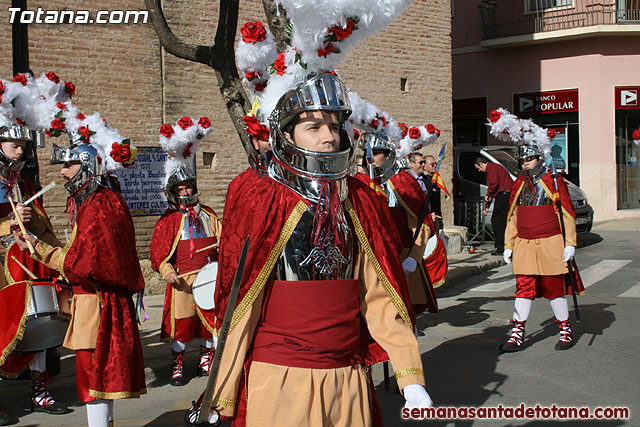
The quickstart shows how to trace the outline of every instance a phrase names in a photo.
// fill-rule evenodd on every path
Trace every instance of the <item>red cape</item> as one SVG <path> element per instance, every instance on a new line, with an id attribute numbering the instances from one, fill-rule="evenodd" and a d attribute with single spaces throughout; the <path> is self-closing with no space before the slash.
<path id="1" fill-rule="evenodd" d="M 216 314 L 221 325 L 226 310 L 228 297 L 235 273 L 241 249 L 247 236 L 252 237 L 243 275 L 237 306 L 243 305 L 243 309 L 252 304 L 252 296 L 249 292 L 255 284 L 262 282 L 264 287 L 273 280 L 270 273 L 279 255 L 301 216 L 311 203 L 295 192 L 271 179 L 261 179 L 254 186 L 250 196 L 241 201 L 243 207 L 242 212 L 236 211 L 237 218 L 228 218 L 222 233 L 220 248 L 220 266 L 215 298 L 216 302 Z M 397 294 L 400 298 L 395 300 L 398 310 L 407 323 L 415 324 L 415 316 L 409 300 L 409 294 L 404 273 L 397 254 L 389 243 L 399 239 L 385 202 L 364 184 L 356 179 L 348 177 L 349 192 L 348 199 L 344 203 L 355 237 L 358 233 L 359 225 L 384 275 L 390 286 L 388 291 Z M 388 360 L 386 353 L 369 335 L 366 329 L 362 354 L 367 364 L 371 364 Z M 234 317 L 242 315 L 236 310 Z"/>
<path id="2" fill-rule="evenodd" d="M 243 207 L 242 203 L 246 198 L 244 194 L 251 194 L 251 189 L 260 179 L 257 173 L 250 167 L 244 171 L 233 179 L 229 184 L 225 200 L 225 205 L 223 215 L 223 228 L 224 226 L 224 222 L 226 218 L 230 218 L 233 214 L 232 214 L 238 206 Z"/>
<path id="3" fill-rule="evenodd" d="M 159 219 L 154 228 L 150 250 L 150 257 L 153 269 L 159 272 L 164 264 L 168 262 L 173 265 L 175 261 L 175 255 L 177 246 L 181 237 L 181 228 L 184 215 L 179 211 L 172 208 L 168 208 Z M 196 310 L 198 317 L 206 323 L 206 327 L 209 332 L 214 333 L 216 329 L 214 315 L 205 316 L 203 310 L 196 306 Z M 214 210 L 207 206 L 201 204 L 201 209 L 210 215 L 217 218 L 217 215 Z M 171 295 L 169 292 L 171 285 L 167 284 L 165 295 Z M 165 308 L 167 308 L 167 301 L 165 296 Z M 167 313 L 163 313 L 164 318 Z"/>
<path id="4" fill-rule="evenodd" d="M 100 189 L 91 195 L 78 209 L 77 218 L 70 241 L 63 250 L 62 273 L 70 283 L 95 286 L 101 301 L 100 321 L 88 393 L 95 398 L 109 399 L 138 396 L 146 392 L 143 355 L 132 297 L 134 293 L 143 291 L 145 285 L 136 250 L 134 225 L 125 201 L 120 194 L 108 189 Z"/>

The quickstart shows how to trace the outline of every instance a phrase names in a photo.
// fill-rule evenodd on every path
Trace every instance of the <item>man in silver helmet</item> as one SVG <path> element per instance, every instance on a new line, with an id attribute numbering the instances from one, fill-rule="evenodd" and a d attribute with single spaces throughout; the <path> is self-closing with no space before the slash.
<path id="1" fill-rule="evenodd" d="M 161 329 L 161 340 L 170 341 L 172 356 L 171 385 L 180 386 L 185 385 L 183 361 L 187 343 L 197 338 L 200 344 L 200 357 L 197 369 L 197 376 L 208 375 L 215 348 L 215 325 L 203 320 L 203 312 L 195 304 L 192 292 L 192 286 L 196 278 L 197 272 L 210 262 L 217 262 L 218 256 L 217 246 L 222 226 L 221 221 L 214 211 L 200 202 L 195 175 L 185 166 L 181 165 L 168 177 L 165 189 L 169 206 L 155 226 L 151 245 L 150 256 L 153 268 L 158 271 L 167 283 Z"/>
<path id="2" fill-rule="evenodd" d="M 18 229 L 18 221 L 12 210 L 9 199 L 15 202 L 18 214 L 27 231 L 54 246 L 62 246 L 56 237 L 40 200 L 36 200 L 26 207 L 22 202 L 37 192 L 34 184 L 20 173 L 24 162 L 23 158 L 26 144 L 32 142 L 31 131 L 26 127 L 20 124 L 0 129 L 0 241 L 2 245 L 0 253 L 4 266 L 0 275 L 0 289 L 10 285 L 26 287 L 30 278 L 19 264 L 23 265 L 39 278 L 56 278 L 57 273 L 22 252 L 15 242 L 14 234 Z M 71 412 L 69 408 L 56 402 L 48 390 L 49 377 L 46 367 L 46 351 L 25 354 L 11 353 L 0 362 L 0 375 L 15 379 L 25 367 L 30 369 L 33 382 L 31 401 L 32 411 L 54 414 L 65 414 Z M 24 312 L 24 302 L 12 301 L 10 306 L 3 308 L 0 318 L 16 311 Z M 9 325 L 6 321 L 1 323 Z M 1 346 L 4 351 L 6 346 Z"/>
<path id="3" fill-rule="evenodd" d="M 424 388 L 424 377 L 418 344 L 413 332 L 415 318 L 408 297 L 407 285 L 397 253 L 389 242 L 398 238 L 385 204 L 364 184 L 348 175 L 355 157 L 355 147 L 345 130 L 344 123 L 351 111 L 344 84 L 332 74 L 320 74 L 309 78 L 282 96 L 269 119 L 274 156 L 269 168 L 269 178 L 261 179 L 254 185 L 251 195 L 242 201 L 247 220 L 225 226 L 221 240 L 220 274 L 216 291 L 216 308 L 219 322 L 224 314 L 241 247 L 248 235 L 251 239 L 239 295 L 214 391 L 222 415 L 250 425 L 369 425 L 381 419 L 370 377 L 370 365 L 391 358 L 399 385 L 411 406 L 429 406 L 431 401 Z"/>
<path id="4" fill-rule="evenodd" d="M 501 351 L 512 352 L 520 350 L 523 344 L 525 323 L 529 315 L 533 299 L 543 297 L 548 299 L 560 329 L 560 337 L 555 346 L 555 350 L 566 350 L 574 345 L 569 317 L 568 306 L 565 295 L 570 292 L 568 262 L 573 263 L 577 281 L 577 292 L 584 292 L 574 260 L 576 241 L 575 212 L 564 180 L 561 175 L 553 176 L 545 163 L 542 151 L 536 144 L 520 144 L 516 151 L 523 172 L 512 185 L 505 236 L 504 257 L 507 264 L 513 262 L 513 272 L 516 276 L 516 287 L 512 335 L 508 341 L 500 346 Z M 559 215 L 563 216 L 566 229 L 563 237 Z M 555 202 L 559 197 L 563 212 L 558 212 Z"/>
<path id="5" fill-rule="evenodd" d="M 70 239 L 64 247 L 54 247 L 32 236 L 20 236 L 17 240 L 25 251 L 24 237 L 32 242 L 39 257 L 45 265 L 59 270 L 60 275 L 68 281 L 74 290 L 71 305 L 71 320 L 63 345 L 76 353 L 76 382 L 79 399 L 86 404 L 89 427 L 106 427 L 113 419 L 113 403 L 115 399 L 138 397 L 146 392 L 142 351 L 132 294 L 143 291 L 144 282 L 135 246 L 135 231 L 129 210 L 122 196 L 112 189 L 113 180 L 103 174 L 101 161 L 96 148 L 91 143 L 73 143 L 69 149 L 53 145 L 51 164 L 61 164 L 60 174 L 66 182 L 65 187 L 70 194 L 68 203 L 73 230 Z"/>

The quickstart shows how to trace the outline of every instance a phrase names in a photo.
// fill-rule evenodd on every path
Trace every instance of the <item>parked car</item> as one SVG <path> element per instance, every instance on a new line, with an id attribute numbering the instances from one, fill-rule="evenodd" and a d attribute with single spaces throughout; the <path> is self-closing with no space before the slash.
<path id="1" fill-rule="evenodd" d="M 475 159 L 479 156 L 484 156 L 490 161 L 504 166 L 514 180 L 521 172 L 514 154 L 514 147 L 504 146 L 463 146 L 454 148 L 454 188 L 456 204 L 455 220 L 457 224 L 466 226 L 470 228 L 470 234 L 478 234 L 482 223 L 477 221 L 481 216 L 478 212 L 487 190 L 486 175 L 480 172 L 474 167 Z M 584 192 L 577 186 L 565 178 L 571 199 L 577 215 L 576 226 L 578 234 L 591 231 L 593 221 L 593 211 Z M 488 213 L 484 219 L 484 227 L 492 233 L 491 220 L 493 205 L 491 205 Z"/>

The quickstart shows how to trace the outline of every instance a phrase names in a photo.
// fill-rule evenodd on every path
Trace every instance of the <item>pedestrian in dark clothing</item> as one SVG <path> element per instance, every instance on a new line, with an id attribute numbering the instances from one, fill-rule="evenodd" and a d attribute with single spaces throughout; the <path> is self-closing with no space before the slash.
<path id="1" fill-rule="evenodd" d="M 486 205 L 483 214 L 486 215 L 493 200 L 495 201 L 491 222 L 494 236 L 495 248 L 491 255 L 502 255 L 504 250 L 504 241 L 507 215 L 509 204 L 509 199 L 513 181 L 509 173 L 503 166 L 490 162 L 485 156 L 479 156 L 475 161 L 475 166 L 477 170 L 486 174 L 488 189 L 485 197 Z"/>

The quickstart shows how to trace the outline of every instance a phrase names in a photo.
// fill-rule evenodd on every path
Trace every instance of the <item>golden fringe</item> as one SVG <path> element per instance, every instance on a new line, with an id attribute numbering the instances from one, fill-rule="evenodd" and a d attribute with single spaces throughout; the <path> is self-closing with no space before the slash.
<path id="1" fill-rule="evenodd" d="M 418 375 L 424 377 L 424 370 L 421 368 L 404 368 L 406 369 L 401 369 L 395 372 L 395 378 L 398 379 L 405 376 L 412 375 Z"/>
<path id="2" fill-rule="evenodd" d="M 96 390 L 90 389 L 89 391 L 89 395 L 97 399 L 104 399 L 111 400 L 129 398 L 138 398 L 142 395 L 147 393 L 147 389 L 143 388 L 138 392 L 132 392 L 128 391 L 120 392 L 115 392 L 111 393 L 107 392 L 101 392 Z"/>
<path id="3" fill-rule="evenodd" d="M 299 200 L 287 219 L 278 239 L 256 279 L 245 296 L 235 309 L 229 331 L 233 330 L 243 316 L 248 312 L 263 289 L 266 283 L 269 278 L 277 260 L 308 206 L 304 201 Z"/>
<path id="4" fill-rule="evenodd" d="M 15 349 L 18 344 L 22 339 L 26 328 L 27 315 L 28 307 L 32 297 L 31 286 L 27 284 L 27 288 L 25 292 L 25 308 L 16 334 L 13 339 L 5 349 L 3 349 L 2 354 L 0 358 L 0 365 L 4 364 L 7 358 Z"/>
<path id="5" fill-rule="evenodd" d="M 370 246 L 359 219 L 356 214 L 350 199 L 345 199 L 344 206 L 351 218 L 355 229 L 355 232 L 366 255 L 370 261 L 383 287 L 399 314 L 406 324 L 413 328 L 413 325 L 408 310 L 403 301 L 384 273 Z"/>
<path id="6" fill-rule="evenodd" d="M 205 327 L 213 336 L 217 336 L 217 332 L 216 328 L 211 328 L 206 319 L 202 313 L 201 309 L 197 306 L 196 305 L 195 310 L 201 322 Z"/>
<path id="7" fill-rule="evenodd" d="M 59 263 L 58 270 L 61 276 L 68 282 L 69 282 L 64 272 L 64 265 L 65 259 L 67 254 L 71 248 L 75 239 L 77 232 L 77 224 L 74 224 L 71 235 L 68 242 L 62 249 L 59 259 Z"/>

